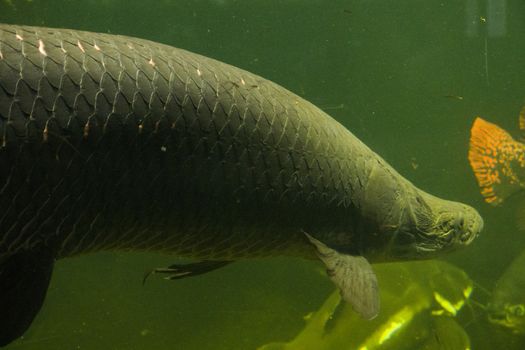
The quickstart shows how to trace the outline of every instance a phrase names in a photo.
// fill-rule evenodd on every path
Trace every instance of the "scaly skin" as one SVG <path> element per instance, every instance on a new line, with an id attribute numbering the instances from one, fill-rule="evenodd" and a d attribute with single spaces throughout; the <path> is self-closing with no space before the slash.
<path id="1" fill-rule="evenodd" d="M 483 222 L 475 210 L 465 205 L 436 198 L 416 188 L 340 124 L 315 106 L 272 82 L 238 68 L 176 48 L 135 38 L 70 30 L 0 25 L 0 242 L 0 256 L 40 247 L 50 250 L 57 258 L 101 250 L 144 250 L 161 251 L 194 258 L 224 260 L 281 254 L 311 257 L 315 254 L 302 232 L 307 232 L 327 245 L 377 261 L 425 257 L 469 243 L 481 229 Z"/>

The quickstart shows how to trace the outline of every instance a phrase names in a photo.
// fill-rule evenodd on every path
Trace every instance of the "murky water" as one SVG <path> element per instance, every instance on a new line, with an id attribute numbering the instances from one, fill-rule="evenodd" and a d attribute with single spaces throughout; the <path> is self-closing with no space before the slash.
<path id="1" fill-rule="evenodd" d="M 444 258 L 465 271 L 475 283 L 472 301 L 457 317 L 458 324 L 469 334 L 473 349 L 521 349 L 525 342 L 523 338 L 487 323 L 482 309 L 475 305 L 489 300 L 479 286 L 490 291 L 506 266 L 525 248 L 525 233 L 517 229 L 515 223 L 519 198 L 493 209 L 484 203 L 467 161 L 469 130 L 475 116 L 480 115 L 512 132 L 517 131 L 517 115 L 525 101 L 525 44 L 525 2 L 520 0 L 400 1 L 268 0 L 239 1 L 231 0 L 155 1 L 103 0 L 98 1 L 0 0 L 0 22 L 70 28 L 136 36 L 180 47 L 218 59 L 261 75 L 280 84 L 319 106 L 341 122 L 409 179 L 428 192 L 475 206 L 485 218 L 485 231 L 471 247 Z M 318 263 L 285 258 L 240 262 L 201 277 L 177 281 L 165 281 L 153 278 L 142 286 L 142 275 L 152 268 L 172 264 L 175 258 L 150 254 L 105 253 L 60 261 L 57 265 L 44 307 L 23 339 L 8 345 L 8 349 L 254 349 L 266 343 L 292 340 L 303 328 L 305 315 L 320 308 L 333 289 Z"/>

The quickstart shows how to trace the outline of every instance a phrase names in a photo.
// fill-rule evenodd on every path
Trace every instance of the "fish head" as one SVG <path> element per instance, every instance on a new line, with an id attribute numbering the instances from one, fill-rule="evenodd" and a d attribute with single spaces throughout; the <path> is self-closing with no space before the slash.
<path id="1" fill-rule="evenodd" d="M 512 262 L 505 270 L 495 284 L 492 293 L 490 301 L 487 306 L 487 313 L 489 322 L 506 328 L 514 333 L 525 334 L 525 300 L 524 296 L 525 286 L 525 274 L 523 274 L 523 267 L 525 263 L 525 251 L 522 251 L 519 255 L 514 258 Z"/>
<path id="2" fill-rule="evenodd" d="M 414 196 L 405 202 L 398 218 L 398 223 L 393 230 L 388 250 L 391 260 L 419 259 L 433 258 L 447 252 L 453 251 L 468 245 L 479 235 L 483 228 L 483 221 L 480 215 L 474 208 L 462 203 L 446 200 L 436 197 L 419 190 Z"/>
<path id="3" fill-rule="evenodd" d="M 510 329 L 513 333 L 520 334 L 525 334 L 525 304 L 519 303 L 492 303 L 488 305 L 488 319 L 492 324 L 496 324 L 504 327 Z"/>

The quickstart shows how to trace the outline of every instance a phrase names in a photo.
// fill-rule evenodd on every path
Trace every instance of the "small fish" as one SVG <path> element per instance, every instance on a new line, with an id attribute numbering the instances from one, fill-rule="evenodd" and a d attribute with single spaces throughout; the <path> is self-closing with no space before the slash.
<path id="1" fill-rule="evenodd" d="M 495 205 L 500 204 L 511 195 L 520 191 L 525 188 L 525 144 L 516 140 L 507 132 L 495 124 L 488 122 L 477 116 L 471 129 L 470 145 L 468 155 L 469 162 L 475 175 L 483 196 L 486 202 Z M 519 124 L 521 132 L 525 135 L 525 108 L 521 110 L 519 118 Z"/>
<path id="2" fill-rule="evenodd" d="M 525 334 L 525 274 L 522 272 L 525 265 L 525 250 L 521 254 L 516 257 L 497 282 L 494 289 L 492 298 L 488 306 L 488 318 L 490 322 L 504 327 L 516 334 Z"/>

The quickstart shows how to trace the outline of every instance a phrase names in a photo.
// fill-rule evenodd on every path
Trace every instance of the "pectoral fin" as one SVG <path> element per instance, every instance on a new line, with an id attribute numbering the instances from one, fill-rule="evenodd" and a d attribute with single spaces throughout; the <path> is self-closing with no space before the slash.
<path id="1" fill-rule="evenodd" d="M 166 274 L 165 279 L 172 280 L 185 278 L 194 276 L 202 274 L 215 270 L 224 266 L 232 262 L 233 261 L 210 261 L 206 260 L 200 262 L 184 264 L 174 264 L 165 268 L 157 268 L 147 273 L 143 280 L 144 284 L 146 280 L 151 274 L 157 273 Z"/>
<path id="2" fill-rule="evenodd" d="M 371 266 L 365 258 L 361 256 L 353 256 L 340 253 L 333 249 L 306 233 L 305 234 L 310 241 L 316 248 L 318 257 L 325 265 L 327 269 L 327 274 L 339 289 L 343 300 L 350 303 L 356 312 L 366 319 L 373 319 L 378 315 L 380 306 L 379 293 L 377 279 L 373 271 Z"/>
<path id="3" fill-rule="evenodd" d="M 14 254 L 0 257 L 0 346 L 6 345 L 22 335 L 29 327 L 42 305 L 47 291 L 53 267 L 54 260 L 51 255 L 45 252 L 33 251 L 22 251 Z"/>

